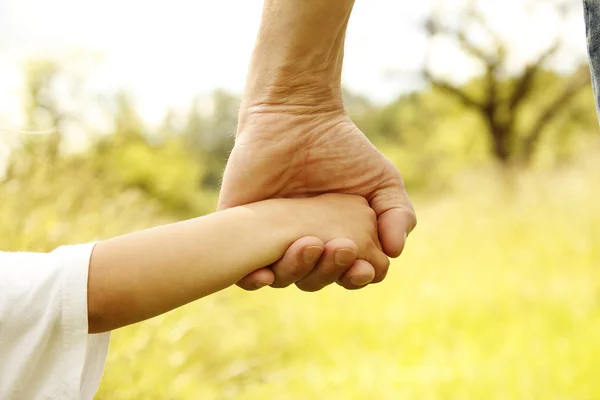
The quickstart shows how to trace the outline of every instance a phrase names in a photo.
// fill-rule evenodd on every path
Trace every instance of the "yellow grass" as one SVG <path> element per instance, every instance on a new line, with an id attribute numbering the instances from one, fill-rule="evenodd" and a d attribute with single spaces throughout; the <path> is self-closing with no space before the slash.
<path id="1" fill-rule="evenodd" d="M 405 255 L 395 262 L 385 282 L 358 292 L 347 292 L 336 286 L 317 294 L 306 294 L 294 289 L 249 293 L 233 288 L 169 314 L 114 333 L 105 375 L 97 398 L 114 400 L 127 399 L 329 399 L 453 399 L 504 400 L 600 399 L 600 162 L 583 163 L 578 167 L 559 172 L 526 174 L 511 183 L 499 184 L 500 178 L 470 176 L 458 183 L 455 194 L 432 201 L 416 201 L 420 218 L 419 227 L 410 238 Z"/>

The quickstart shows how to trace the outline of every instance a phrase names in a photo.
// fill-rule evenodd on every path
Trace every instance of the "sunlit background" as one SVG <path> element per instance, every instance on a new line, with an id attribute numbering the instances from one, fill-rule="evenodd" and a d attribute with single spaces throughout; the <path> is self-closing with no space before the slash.
<path id="1" fill-rule="evenodd" d="M 291 289 L 249 293 L 233 288 L 161 317 L 115 332 L 98 399 L 600 399 L 600 184 L 600 137 L 590 81 L 581 1 L 519 0 L 441 1 L 357 0 L 348 33 L 343 80 L 347 111 L 368 137 L 400 168 L 418 212 L 419 224 L 385 282 L 354 293 L 334 286 L 314 295 Z M 0 250 L 46 251 L 63 244 L 85 242 L 214 211 L 220 178 L 235 133 L 237 110 L 262 6 L 261 0 L 92 1 L 88 0 L 0 0 Z"/>

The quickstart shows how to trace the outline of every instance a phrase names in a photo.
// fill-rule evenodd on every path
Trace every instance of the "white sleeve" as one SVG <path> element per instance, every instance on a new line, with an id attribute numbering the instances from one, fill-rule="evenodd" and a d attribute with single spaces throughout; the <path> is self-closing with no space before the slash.
<path id="1" fill-rule="evenodd" d="M 94 243 L 61 247 L 49 254 L 33 253 L 12 253 L 0 252 L 0 400 L 53 399 L 92 399 L 100 383 L 108 349 L 110 333 L 94 335 L 88 334 L 87 291 L 89 262 Z"/>

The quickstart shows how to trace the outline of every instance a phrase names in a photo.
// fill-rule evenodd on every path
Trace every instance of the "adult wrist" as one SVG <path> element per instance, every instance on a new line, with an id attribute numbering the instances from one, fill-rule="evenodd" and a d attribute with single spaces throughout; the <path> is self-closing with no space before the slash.
<path id="1" fill-rule="evenodd" d="M 243 109 L 273 105 L 332 107 L 341 107 L 341 78 L 346 30 L 354 2 L 354 0 L 265 0 L 262 22 L 250 64 L 249 72 L 242 105 Z"/>
<path id="2" fill-rule="evenodd" d="M 250 71 L 242 102 L 242 110 L 251 110 L 271 106 L 317 107 L 322 108 L 342 108 L 342 99 L 341 78 L 334 70 L 336 66 L 324 66 L 320 65 L 306 66 L 307 61 L 297 63 L 293 61 L 287 61 L 277 65 L 257 67 Z"/>

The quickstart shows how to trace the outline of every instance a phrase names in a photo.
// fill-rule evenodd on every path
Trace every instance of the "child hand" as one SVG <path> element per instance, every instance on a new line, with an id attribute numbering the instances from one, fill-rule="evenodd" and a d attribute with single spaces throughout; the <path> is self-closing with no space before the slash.
<path id="1" fill-rule="evenodd" d="M 305 291 L 315 291 L 321 289 L 321 282 L 328 281 L 336 281 L 343 284 L 345 276 L 349 270 L 353 270 L 353 276 L 359 276 L 364 279 L 361 283 L 353 282 L 353 287 L 368 284 L 371 277 L 373 283 L 383 280 L 389 267 L 389 260 L 382 250 L 377 233 L 377 218 L 375 213 L 364 198 L 359 196 L 338 194 L 326 194 L 318 197 L 288 200 L 284 202 L 293 202 L 287 211 L 299 228 L 299 236 L 316 236 L 326 243 L 332 240 L 345 241 L 344 249 L 338 251 L 334 254 L 329 254 L 325 252 L 316 266 L 310 273 L 296 283 L 299 288 Z M 345 258 L 359 258 L 347 269 L 348 260 L 340 267 L 335 261 L 337 257 Z M 365 273 L 356 274 L 358 268 Z M 373 268 L 376 273 L 373 277 Z"/>

